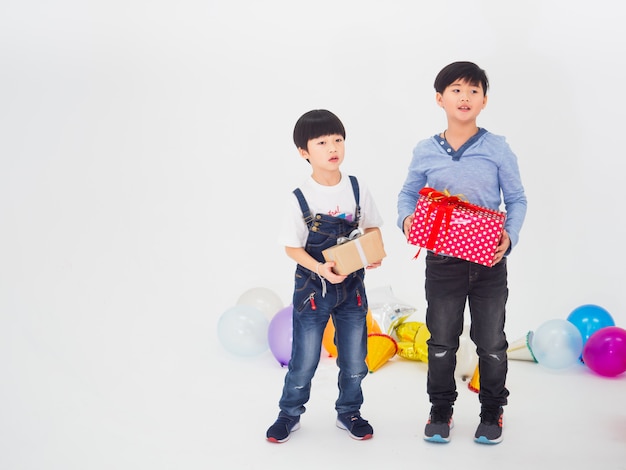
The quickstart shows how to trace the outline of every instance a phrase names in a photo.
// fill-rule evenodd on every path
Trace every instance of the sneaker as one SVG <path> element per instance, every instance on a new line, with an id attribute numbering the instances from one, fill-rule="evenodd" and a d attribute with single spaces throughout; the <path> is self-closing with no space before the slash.
<path id="1" fill-rule="evenodd" d="M 373 437 L 373 428 L 368 422 L 368 421 L 362 418 L 359 412 L 352 412 L 338 415 L 336 423 L 337 427 L 346 430 L 351 438 L 358 440 L 365 440 Z"/>
<path id="2" fill-rule="evenodd" d="M 448 443 L 450 440 L 450 430 L 454 426 L 452 417 L 453 411 L 452 406 L 445 406 L 433 405 L 431 408 L 429 419 L 425 427 L 424 438 L 426 441 L 438 443 Z"/>
<path id="3" fill-rule="evenodd" d="M 494 408 L 482 407 L 480 415 L 481 419 L 475 434 L 475 442 L 483 444 L 499 444 L 502 440 L 503 408 L 501 407 Z"/>
<path id="4" fill-rule="evenodd" d="M 277 419 L 273 425 L 267 430 L 266 437 L 269 442 L 276 443 L 282 443 L 288 440 L 292 431 L 297 431 L 300 427 L 300 416 L 291 416 L 281 411 L 279 414 Z"/>

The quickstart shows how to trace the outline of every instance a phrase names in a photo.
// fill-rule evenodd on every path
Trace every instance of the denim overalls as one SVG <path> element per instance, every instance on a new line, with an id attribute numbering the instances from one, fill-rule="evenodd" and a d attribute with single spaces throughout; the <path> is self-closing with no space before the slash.
<path id="1" fill-rule="evenodd" d="M 359 411 L 363 401 L 361 382 L 368 372 L 365 360 L 367 353 L 367 325 L 366 318 L 368 307 L 364 284 L 364 268 L 351 274 L 340 284 L 332 284 L 322 279 L 315 273 L 297 264 L 293 300 L 293 315 L 292 350 L 279 407 L 285 413 L 292 416 L 298 416 L 305 412 L 305 404 L 310 399 L 311 382 L 320 360 L 323 334 L 331 315 L 335 328 L 335 341 L 338 352 L 337 364 L 339 368 L 338 384 L 339 392 L 335 407 L 338 414 Z M 309 230 L 305 250 L 318 261 L 324 262 L 322 251 L 337 244 L 338 237 L 348 237 L 358 226 L 360 215 L 358 182 L 355 177 L 350 176 L 356 202 L 355 220 L 351 223 L 345 219 L 324 214 L 312 215 L 300 189 L 294 190 Z"/>

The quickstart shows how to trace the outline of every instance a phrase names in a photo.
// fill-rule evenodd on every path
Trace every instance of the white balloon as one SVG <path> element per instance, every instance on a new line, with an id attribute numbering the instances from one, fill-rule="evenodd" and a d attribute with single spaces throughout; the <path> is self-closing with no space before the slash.
<path id="1" fill-rule="evenodd" d="M 459 339 L 459 348 L 457 352 L 457 363 L 455 373 L 455 375 L 465 381 L 471 379 L 478 363 L 478 356 L 476 352 L 476 347 L 469 334 L 470 325 L 466 324 L 463 328 L 463 331 Z"/>
<path id="2" fill-rule="evenodd" d="M 219 317 L 217 328 L 218 337 L 225 349 L 234 354 L 242 356 L 252 356 L 260 354 L 269 348 L 268 337 L 268 332 L 269 322 L 261 311 L 254 307 L 246 305 L 238 305 L 227 310 Z"/>
<path id="3" fill-rule="evenodd" d="M 583 349 L 583 340 L 582 335 L 576 326 L 566 319 L 556 319 L 548 320 L 537 328 L 532 337 L 531 344 L 532 350 L 539 364 L 552 369 L 563 369 L 577 364 Z"/>
<path id="4" fill-rule="evenodd" d="M 252 288 L 244 292 L 239 298 L 236 305 L 246 305 L 254 307 L 262 311 L 269 320 L 271 320 L 277 312 L 281 310 L 284 306 L 282 301 L 276 293 L 270 289 L 262 287 L 255 288 Z"/>

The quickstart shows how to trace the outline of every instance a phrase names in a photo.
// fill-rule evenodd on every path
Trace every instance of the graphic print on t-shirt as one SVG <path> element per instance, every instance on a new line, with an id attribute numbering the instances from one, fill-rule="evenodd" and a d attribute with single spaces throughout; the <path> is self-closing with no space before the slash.
<path id="1" fill-rule="evenodd" d="M 354 215 L 350 213 L 342 212 L 341 211 L 338 205 L 337 205 L 335 210 L 332 210 L 328 211 L 328 215 L 344 219 L 348 221 L 348 222 L 352 222 L 353 220 Z"/>

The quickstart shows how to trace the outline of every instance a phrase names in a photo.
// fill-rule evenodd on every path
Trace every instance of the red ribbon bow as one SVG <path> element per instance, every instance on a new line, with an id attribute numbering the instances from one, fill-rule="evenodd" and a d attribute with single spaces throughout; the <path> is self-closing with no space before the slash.
<path id="1" fill-rule="evenodd" d="M 451 221 L 453 211 L 455 207 L 472 205 L 465 201 L 459 196 L 453 196 L 445 189 L 443 193 L 427 187 L 421 189 L 419 193 L 432 201 L 428 208 L 424 223 L 427 224 L 430 219 L 431 214 L 435 211 L 435 217 L 429 237 L 426 244 L 426 249 L 430 250 L 434 249 L 439 232 L 443 229 L 440 227 L 444 224 L 443 231 L 446 235 Z"/>

